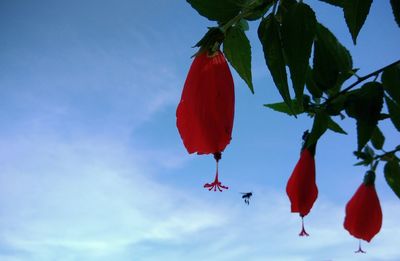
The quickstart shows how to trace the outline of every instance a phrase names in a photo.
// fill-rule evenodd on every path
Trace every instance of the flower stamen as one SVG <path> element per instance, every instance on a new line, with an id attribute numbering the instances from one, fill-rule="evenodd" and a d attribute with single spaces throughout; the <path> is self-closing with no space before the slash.
<path id="1" fill-rule="evenodd" d="M 305 231 L 304 224 L 304 216 L 301 216 L 302 222 L 302 229 L 300 233 L 299 232 L 299 236 L 309 236 L 309 234 Z"/>

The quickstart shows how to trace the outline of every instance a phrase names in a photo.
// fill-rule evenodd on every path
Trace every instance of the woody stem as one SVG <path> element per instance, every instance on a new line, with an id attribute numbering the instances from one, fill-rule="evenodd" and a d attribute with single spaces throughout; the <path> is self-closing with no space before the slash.
<path id="1" fill-rule="evenodd" d="M 377 70 L 366 75 L 361 77 L 358 77 L 358 80 L 341 91 L 330 97 L 326 102 L 327 103 L 331 102 L 335 99 L 341 95 L 348 92 L 350 90 L 356 86 L 360 83 L 370 78 L 371 77 L 379 75 L 382 72 L 386 69 L 397 64 L 400 64 L 400 60 L 398 60 L 394 62 Z"/>

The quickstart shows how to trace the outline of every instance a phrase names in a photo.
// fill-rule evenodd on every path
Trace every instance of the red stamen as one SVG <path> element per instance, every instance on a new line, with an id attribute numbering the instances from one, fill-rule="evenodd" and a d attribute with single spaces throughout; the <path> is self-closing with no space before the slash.
<path id="1" fill-rule="evenodd" d="M 357 251 L 354 252 L 357 253 L 364 253 L 365 255 L 366 251 L 363 251 L 361 247 L 361 240 L 359 240 L 359 247 Z"/>
<path id="2" fill-rule="evenodd" d="M 216 160 L 216 174 L 214 182 L 210 183 L 206 183 L 204 186 L 205 189 L 206 187 L 209 191 L 213 190 L 216 191 L 218 189 L 221 193 L 223 189 L 228 189 L 228 187 L 221 184 L 221 183 L 218 179 L 218 160 Z"/>
<path id="3" fill-rule="evenodd" d="M 300 233 L 299 232 L 299 236 L 309 236 L 309 234 L 305 231 L 304 224 L 304 218 L 305 217 L 301 216 L 302 220 L 302 229 Z"/>

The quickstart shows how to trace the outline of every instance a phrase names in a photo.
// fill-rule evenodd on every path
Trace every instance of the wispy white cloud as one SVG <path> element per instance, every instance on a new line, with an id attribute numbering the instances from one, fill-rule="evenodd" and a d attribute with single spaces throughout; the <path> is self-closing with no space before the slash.
<path id="1" fill-rule="evenodd" d="M 76 139 L 67 143 L 48 137 L 28 136 L 9 142 L 1 140 L 2 145 L 7 147 L 8 151 L 2 151 L 1 156 L 4 160 L 0 169 L 0 237 L 8 249 L 15 249 L 29 255 L 29 260 L 62 260 L 65 253 L 79 253 L 83 257 L 100 258 L 121 251 L 126 251 L 127 247 L 143 242 L 174 241 L 178 242 L 188 235 L 224 223 L 225 218 L 221 215 L 213 212 L 205 203 L 186 194 L 181 194 L 152 180 L 149 171 L 135 161 L 135 152 L 129 151 L 123 145 L 107 140 Z"/>
<path id="2" fill-rule="evenodd" d="M 400 229 L 396 229 L 397 218 L 400 208 L 395 202 L 382 202 L 384 213 L 384 223 L 381 233 L 369 244 L 364 244 L 367 255 L 357 255 L 353 253 L 358 243 L 343 228 L 344 207 L 320 198 L 311 213 L 306 219 L 306 228 L 311 235 L 308 239 L 298 237 L 301 223 L 298 215 L 289 213 L 289 204 L 285 194 L 269 189 L 258 188 L 248 207 L 238 197 L 232 197 L 228 192 L 212 194 L 216 201 L 206 201 L 202 194 L 179 190 L 173 185 L 161 185 L 147 167 L 136 160 L 135 152 L 117 141 L 98 138 L 77 137 L 67 142 L 50 136 L 31 135 L 20 137 L 12 141 L 0 140 L 8 150 L 1 152 L 0 183 L 0 259 L 9 260 L 113 260 L 162 260 L 356 260 L 398 260 L 400 256 L 396 248 L 400 242 L 396 239 Z M 18 162 L 22 158 L 24 163 Z"/>

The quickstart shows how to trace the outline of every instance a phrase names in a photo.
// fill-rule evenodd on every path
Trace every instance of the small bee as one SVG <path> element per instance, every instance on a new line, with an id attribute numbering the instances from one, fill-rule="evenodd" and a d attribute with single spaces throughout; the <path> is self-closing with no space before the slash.
<path id="1" fill-rule="evenodd" d="M 249 201 L 252 195 L 252 192 L 244 192 L 246 193 L 241 192 L 242 196 L 242 197 L 244 200 L 245 204 L 249 205 Z"/>

